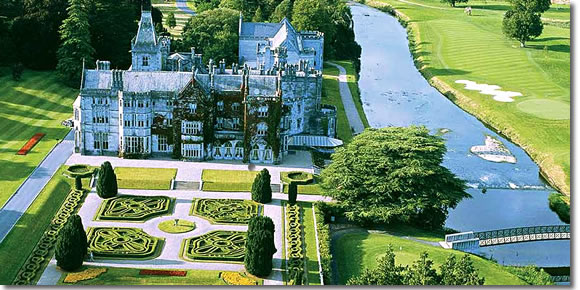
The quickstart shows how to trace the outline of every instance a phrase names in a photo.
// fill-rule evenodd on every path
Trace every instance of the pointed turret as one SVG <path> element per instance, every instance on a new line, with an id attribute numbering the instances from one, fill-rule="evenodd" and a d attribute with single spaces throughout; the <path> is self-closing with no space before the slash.
<path id="1" fill-rule="evenodd" d="M 158 71 L 162 69 L 162 55 L 161 51 L 162 45 L 160 45 L 159 40 L 156 34 L 152 16 L 150 0 L 144 0 L 142 3 L 141 20 L 140 18 L 137 34 L 132 41 L 132 65 L 131 70 L 136 71 Z"/>

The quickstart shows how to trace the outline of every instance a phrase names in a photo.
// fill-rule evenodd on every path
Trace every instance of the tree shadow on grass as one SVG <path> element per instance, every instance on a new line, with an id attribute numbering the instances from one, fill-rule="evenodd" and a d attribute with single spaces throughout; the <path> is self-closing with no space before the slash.
<path id="1" fill-rule="evenodd" d="M 365 251 L 362 244 L 363 241 L 368 238 L 369 233 L 361 229 L 356 230 L 345 230 L 346 233 L 342 234 L 338 234 L 332 238 L 331 246 L 331 250 L 333 257 L 332 261 L 333 265 L 333 280 L 341 285 L 345 285 L 351 277 L 357 276 L 364 271 L 365 267 L 363 260 L 363 256 Z M 356 237 L 357 244 L 348 248 L 341 244 L 348 241 L 352 241 L 354 237 L 351 235 L 361 235 L 361 237 Z M 349 266 L 346 265 L 357 265 L 357 267 Z M 352 271 L 346 271 L 350 269 Z"/>
<path id="2" fill-rule="evenodd" d="M 529 48 L 537 50 L 542 50 L 546 49 L 549 51 L 559 52 L 570 53 L 570 45 L 565 45 L 561 44 L 555 45 L 531 45 L 527 44 L 526 47 Z"/>

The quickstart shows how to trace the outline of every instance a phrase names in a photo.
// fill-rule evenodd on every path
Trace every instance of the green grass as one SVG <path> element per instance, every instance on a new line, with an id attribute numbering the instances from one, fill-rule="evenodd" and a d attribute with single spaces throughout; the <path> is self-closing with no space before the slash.
<path id="1" fill-rule="evenodd" d="M 191 16 L 191 15 L 183 12 L 176 7 L 175 0 L 170 0 L 166 1 L 162 0 L 153 0 L 151 5 L 157 8 L 162 12 L 163 16 L 163 25 L 173 37 L 177 38 L 181 38 L 181 35 L 183 31 L 184 27 Z M 165 17 L 171 12 L 173 12 L 176 19 L 177 26 L 173 28 L 167 27 L 165 24 Z M 192 1 L 187 1 L 187 5 L 191 8 L 194 9 Z"/>
<path id="2" fill-rule="evenodd" d="M 5 265 L 0 273 L 0 284 L 6 285 L 11 283 L 41 237 L 65 199 L 71 189 L 73 180 L 62 175 L 67 166 L 61 166 L 56 172 L 52 179 L 50 180 L 7 236 L 0 245 L 0 264 Z M 83 187 L 88 188 L 89 179 L 83 179 Z"/>
<path id="3" fill-rule="evenodd" d="M 72 117 L 72 104 L 78 93 L 78 88 L 72 89 L 60 84 L 57 79 L 54 72 L 39 72 L 26 70 L 23 74 L 21 82 L 14 82 L 8 69 L 0 67 L 0 202 L 1 208 L 4 204 L 47 154 L 57 143 L 57 139 L 62 140 L 71 129 L 60 125 L 62 121 Z M 36 133 L 44 133 L 47 135 L 26 155 L 16 155 L 16 152 Z"/>
<path id="4" fill-rule="evenodd" d="M 117 176 L 118 186 L 119 188 L 132 189 L 166 190 L 171 189 L 171 180 L 174 179 L 177 173 L 177 169 L 173 168 L 144 168 L 122 167 L 118 167 L 114 169 Z"/>
<path id="5" fill-rule="evenodd" d="M 320 276 L 319 265 L 317 253 L 316 239 L 314 226 L 313 209 L 313 204 L 305 202 L 299 202 L 299 204 L 303 209 L 303 222 L 302 220 L 303 227 L 305 246 L 305 267 L 308 273 L 307 277 L 309 285 L 321 285 Z"/>
<path id="6" fill-rule="evenodd" d="M 335 106 L 337 109 L 337 137 L 345 143 L 349 142 L 352 138 L 352 133 L 341 98 L 339 90 L 339 83 L 338 79 L 339 71 L 337 68 L 325 64 L 323 71 L 323 86 L 322 103 Z"/>
<path id="7" fill-rule="evenodd" d="M 345 68 L 347 75 L 347 79 L 349 88 L 353 97 L 353 100 L 357 109 L 358 113 L 365 128 L 370 127 L 365 113 L 364 111 L 359 89 L 358 84 L 357 74 L 353 65 L 352 61 L 332 61 L 335 63 Z"/>
<path id="8" fill-rule="evenodd" d="M 545 25 L 543 34 L 535 40 L 527 42 L 527 48 L 520 48 L 518 42 L 506 38 L 502 33 L 502 16 L 509 7 L 506 1 L 474 1 L 452 8 L 435 0 L 412 0 L 407 3 L 396 0 L 371 0 L 366 3 L 373 5 L 387 3 L 411 19 L 410 26 L 417 45 L 415 55 L 420 57 L 424 66 L 423 73 L 442 91 L 452 90 L 456 96 L 452 100 L 468 111 L 509 137 L 524 148 L 547 174 L 552 183 L 565 193 L 570 193 L 570 121 L 546 119 L 543 112 L 557 110 L 561 114 L 569 114 L 570 96 L 570 29 L 551 25 Z M 513 103 L 503 103 L 495 101 L 489 96 L 481 94 L 477 91 L 465 90 L 463 85 L 454 82 L 462 79 L 501 86 L 503 90 L 521 92 L 524 97 L 516 97 Z M 570 19 L 569 6 L 557 5 L 542 16 L 564 20 Z M 530 100 L 552 101 L 557 107 L 530 109 L 529 104 L 522 107 L 517 105 Z M 473 16 L 467 16 L 462 12 L 465 5 L 473 6 Z"/>
<path id="9" fill-rule="evenodd" d="M 350 277 L 360 274 L 364 269 L 368 267 L 372 268 L 376 267 L 376 258 L 384 254 L 386 249 L 389 244 L 393 245 L 396 256 L 396 262 L 399 264 L 408 265 L 419 258 L 419 254 L 425 251 L 429 253 L 429 258 L 433 260 L 437 270 L 450 254 L 461 256 L 465 253 L 452 250 L 447 250 L 437 246 L 432 246 L 422 243 L 406 239 L 384 234 L 354 233 L 348 233 L 339 238 L 336 244 L 336 250 L 334 255 L 337 264 L 340 284 L 345 284 Z M 513 274 L 509 273 L 504 267 L 494 262 L 472 255 L 471 256 L 474 266 L 478 269 L 481 276 L 485 277 L 485 285 L 522 285 L 526 283 Z"/>
<path id="10" fill-rule="evenodd" d="M 250 191 L 254 180 L 259 171 L 224 170 L 217 170 L 205 169 L 202 173 L 202 177 L 203 185 L 202 190 L 207 191 L 239 192 L 246 192 Z"/>
<path id="11" fill-rule="evenodd" d="M 320 185 L 321 181 L 320 177 L 316 175 L 314 175 L 314 183 L 312 184 L 301 185 L 297 185 L 297 189 L 299 194 L 316 195 L 321 195 L 323 194 L 323 190 Z M 288 185 L 284 185 L 283 192 L 287 194 L 288 192 L 289 187 Z"/>
<path id="12" fill-rule="evenodd" d="M 181 219 L 179 220 L 177 225 L 176 226 L 173 219 L 171 220 L 167 220 L 158 224 L 158 228 L 162 231 L 169 233 L 177 234 L 182 233 L 189 232 L 195 229 L 196 226 L 194 222 L 189 221 Z"/>
<path id="13" fill-rule="evenodd" d="M 80 281 L 75 284 L 65 283 L 63 281 L 67 273 L 63 273 L 57 285 L 108 285 L 164 285 L 227 285 L 219 276 L 220 271 L 196 270 L 188 270 L 186 277 L 166 276 L 144 275 L 139 275 L 140 269 L 120 268 L 107 268 L 108 271 L 91 280 Z"/>

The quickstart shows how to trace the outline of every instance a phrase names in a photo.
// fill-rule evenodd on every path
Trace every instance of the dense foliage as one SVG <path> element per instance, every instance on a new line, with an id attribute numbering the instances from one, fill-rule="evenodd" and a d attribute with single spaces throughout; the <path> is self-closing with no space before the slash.
<path id="1" fill-rule="evenodd" d="M 277 251 L 275 247 L 274 240 L 273 222 L 259 221 L 252 221 L 260 217 L 253 217 L 250 221 L 251 226 L 248 228 L 244 261 L 245 267 L 250 274 L 260 277 L 266 277 L 272 272 L 272 260 L 273 254 Z M 270 219 L 269 217 L 261 217 L 263 218 Z"/>
<path id="2" fill-rule="evenodd" d="M 450 208 L 454 208 L 464 197 L 471 197 L 465 191 L 465 183 L 441 165 L 446 149 L 444 141 L 441 137 L 430 135 L 427 128 L 412 126 L 407 128 L 401 127 L 390 127 L 379 129 L 367 129 L 344 147 L 338 149 L 332 157 L 333 162 L 322 172 L 322 185 L 326 192 L 344 208 L 346 217 L 351 220 L 363 223 L 392 223 L 397 222 L 412 223 L 421 227 L 433 229 L 442 227 Z"/>
<path id="3" fill-rule="evenodd" d="M 252 200 L 261 203 L 267 203 L 271 202 L 272 198 L 272 192 L 270 184 L 271 180 L 271 177 L 268 170 L 264 168 L 257 174 L 252 185 L 251 193 L 252 195 Z"/>
<path id="4" fill-rule="evenodd" d="M 288 185 L 289 186 L 288 191 L 288 200 L 289 204 L 295 204 L 297 200 L 297 196 L 298 192 L 297 186 L 298 186 L 296 182 L 295 181 L 291 181 Z"/>
<path id="5" fill-rule="evenodd" d="M 82 178 L 80 176 L 76 176 L 75 179 L 75 190 L 82 190 Z"/>
<path id="6" fill-rule="evenodd" d="M 421 253 L 420 257 L 410 266 L 397 265 L 395 262 L 395 255 L 392 247 L 390 244 L 385 255 L 377 258 L 377 267 L 374 269 L 365 269 L 361 275 L 352 278 L 348 281 L 347 285 L 483 285 L 485 279 L 479 276 L 478 270 L 474 267 L 470 257 L 466 254 L 458 261 L 452 253 L 440 268 L 439 273 L 433 268 L 433 261 L 429 259 L 426 252 Z"/>
<path id="7" fill-rule="evenodd" d="M 513 266 L 507 267 L 508 271 L 516 275 L 521 279 L 527 283 L 531 285 L 555 285 L 550 275 L 542 269 L 532 265 L 527 265 L 529 266 L 521 267 Z"/>
<path id="8" fill-rule="evenodd" d="M 467 0 L 441 0 L 442 3 L 448 3 L 451 7 L 455 7 L 457 3 L 466 3 L 469 1 Z"/>
<path id="9" fill-rule="evenodd" d="M 266 216 L 256 216 L 252 218 L 251 218 L 248 224 L 248 232 L 253 232 L 261 230 L 265 230 L 273 233 L 275 231 L 275 227 L 273 222 L 271 218 Z"/>
<path id="10" fill-rule="evenodd" d="M 84 0 L 69 0 L 69 6 L 67 9 L 68 17 L 64 20 L 60 30 L 60 35 L 62 42 L 57 52 L 58 62 L 57 69 L 62 79 L 71 85 L 78 84 L 81 78 L 82 68 L 80 64 L 84 61 L 92 64 L 92 57 L 94 50 L 91 44 L 87 8 Z"/>
<path id="11" fill-rule="evenodd" d="M 570 222 L 570 206 L 562 199 L 565 198 L 565 197 L 558 193 L 552 193 L 549 197 L 549 205 L 550 209 L 554 211 L 559 217 L 562 221 L 569 224 Z"/>
<path id="12" fill-rule="evenodd" d="M 106 161 L 101 165 L 98 175 L 97 183 L 96 188 L 97 194 L 102 198 L 110 198 L 116 196 L 118 192 L 117 178 L 115 173 L 110 162 Z"/>
<path id="13" fill-rule="evenodd" d="M 56 242 L 55 257 L 58 266 L 64 270 L 71 271 L 78 269 L 82 264 L 87 253 L 87 237 L 83 227 L 81 218 L 77 215 L 72 215 L 67 221 L 60 231 Z"/>
<path id="14" fill-rule="evenodd" d="M 543 24 L 541 18 L 541 14 L 550 8 L 551 0 L 512 0 L 512 6 L 504 15 L 502 26 L 504 34 L 510 38 L 518 40 L 523 48 L 526 42 L 536 37 L 540 36 L 543 30 Z"/>

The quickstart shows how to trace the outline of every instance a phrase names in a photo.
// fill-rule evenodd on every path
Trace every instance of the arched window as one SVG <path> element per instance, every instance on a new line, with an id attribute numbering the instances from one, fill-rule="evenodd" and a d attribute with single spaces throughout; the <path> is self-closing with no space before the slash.
<path id="1" fill-rule="evenodd" d="M 238 111 L 240 108 L 240 103 L 235 102 L 235 103 L 232 104 L 232 110 L 234 111 Z"/>
<path id="2" fill-rule="evenodd" d="M 224 109 L 224 103 L 223 101 L 219 101 L 217 104 L 217 107 L 218 111 L 223 111 Z"/>
<path id="3" fill-rule="evenodd" d="M 264 154 L 264 160 L 272 160 L 272 148 L 271 146 L 267 146 Z"/>
<path id="4" fill-rule="evenodd" d="M 252 148 L 251 152 L 250 156 L 251 154 L 251 159 L 254 160 L 259 160 L 259 155 L 258 150 L 259 152 L 259 147 L 256 143 Z"/>
<path id="5" fill-rule="evenodd" d="M 264 122 L 257 124 L 257 135 L 260 136 L 265 136 L 267 135 L 268 127 L 266 123 Z"/>
<path id="6" fill-rule="evenodd" d="M 227 142 L 225 145 L 225 155 L 223 155 L 227 158 L 231 158 L 233 156 L 232 151 L 233 151 L 233 147 L 231 142 Z"/>
<path id="7" fill-rule="evenodd" d="M 235 158 L 238 159 L 242 159 L 244 154 L 243 142 L 237 142 L 235 146 Z"/>
<path id="8" fill-rule="evenodd" d="M 221 158 L 222 156 L 221 149 L 221 145 L 219 143 L 214 146 L 214 157 L 217 158 Z"/>
<path id="9" fill-rule="evenodd" d="M 268 115 L 268 105 L 265 105 L 258 108 L 258 117 L 267 117 Z"/>

